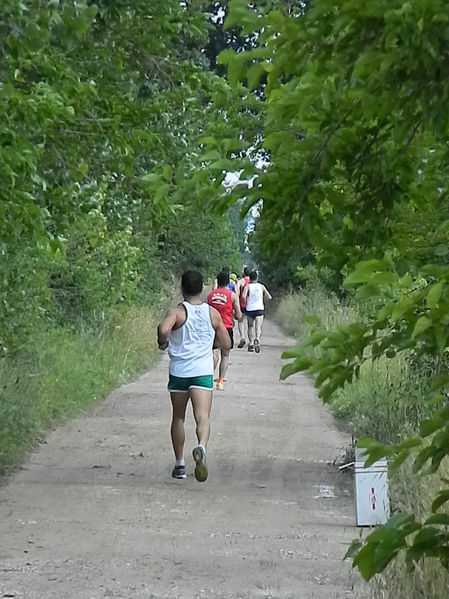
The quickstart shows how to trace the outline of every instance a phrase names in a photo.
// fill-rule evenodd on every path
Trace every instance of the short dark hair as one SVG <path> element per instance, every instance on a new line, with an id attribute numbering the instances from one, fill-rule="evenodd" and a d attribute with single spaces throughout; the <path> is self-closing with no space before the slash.
<path id="1" fill-rule="evenodd" d="M 249 276 L 251 271 L 250 272 L 250 268 L 247 266 L 245 266 L 243 272 L 244 276 Z"/>
<path id="2" fill-rule="evenodd" d="M 188 295 L 192 296 L 197 295 L 201 293 L 203 289 L 203 279 L 202 275 L 199 271 L 191 270 L 187 270 L 182 276 L 181 283 L 183 291 Z"/>
<path id="3" fill-rule="evenodd" d="M 223 287 L 228 285 L 229 283 L 229 274 L 223 271 L 219 273 L 217 277 L 217 283 L 218 287 Z"/>
<path id="4" fill-rule="evenodd" d="M 257 281 L 258 277 L 258 275 L 257 271 L 253 270 L 255 271 L 251 271 L 249 275 L 250 281 Z"/>

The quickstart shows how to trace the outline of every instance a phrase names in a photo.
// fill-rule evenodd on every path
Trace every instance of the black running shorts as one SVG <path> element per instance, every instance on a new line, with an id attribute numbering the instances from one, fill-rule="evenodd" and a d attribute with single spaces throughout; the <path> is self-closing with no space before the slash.
<path id="1" fill-rule="evenodd" d="M 253 319 L 259 316 L 264 316 L 264 310 L 256 310 L 250 311 L 246 310 L 246 314 L 248 318 L 252 318 Z"/>

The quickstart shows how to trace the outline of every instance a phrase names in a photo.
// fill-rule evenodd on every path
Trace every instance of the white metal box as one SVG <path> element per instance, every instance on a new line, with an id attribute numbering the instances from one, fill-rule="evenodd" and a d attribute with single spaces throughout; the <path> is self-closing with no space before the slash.
<path id="1" fill-rule="evenodd" d="M 355 451 L 355 489 L 357 526 L 372 526 L 385 523 L 388 520 L 389 514 L 388 481 L 387 476 L 387 463 L 386 459 L 382 459 L 375 462 L 367 468 L 363 468 L 366 460 L 365 450 L 356 448 Z"/>

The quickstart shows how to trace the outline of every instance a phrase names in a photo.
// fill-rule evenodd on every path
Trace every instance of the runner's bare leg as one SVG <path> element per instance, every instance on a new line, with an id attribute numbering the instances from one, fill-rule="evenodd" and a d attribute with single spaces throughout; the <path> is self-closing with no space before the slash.
<path id="1" fill-rule="evenodd" d="M 255 319 L 255 338 L 260 342 L 262 330 L 262 326 L 264 318 L 264 316 L 256 316 Z"/>
<path id="2" fill-rule="evenodd" d="M 245 315 L 243 315 L 242 321 L 238 321 L 238 329 L 240 340 L 241 342 L 242 338 L 244 341 L 246 338 L 246 333 L 245 329 L 247 329 L 247 320 Z"/>
<path id="3" fill-rule="evenodd" d="M 248 323 L 248 332 L 249 344 L 252 345 L 254 344 L 255 335 L 254 318 L 250 318 L 248 315 L 247 319 Z"/>
<path id="4" fill-rule="evenodd" d="M 221 380 L 223 380 L 226 374 L 229 365 L 230 355 L 230 350 L 226 349 L 221 349 L 221 359 L 219 369 L 219 375 L 221 378 Z"/>
<path id="5" fill-rule="evenodd" d="M 194 418 L 196 423 L 196 432 L 198 443 L 205 447 L 209 439 L 210 431 L 210 415 L 212 399 L 212 390 L 196 388 L 191 388 L 190 393 L 193 409 Z"/>
<path id="6" fill-rule="evenodd" d="M 171 432 L 171 436 L 173 448 L 176 460 L 183 458 L 184 445 L 185 441 L 185 430 L 184 426 L 186 409 L 189 398 L 189 391 L 182 392 L 170 392 L 173 411 L 172 415 Z"/>

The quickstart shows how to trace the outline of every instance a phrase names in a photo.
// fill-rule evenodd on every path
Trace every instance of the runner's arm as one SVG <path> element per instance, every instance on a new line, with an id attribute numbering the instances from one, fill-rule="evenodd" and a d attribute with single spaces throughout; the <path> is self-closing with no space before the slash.
<path id="1" fill-rule="evenodd" d="M 212 324 L 215 330 L 215 334 L 214 347 L 218 347 L 222 349 L 231 349 L 231 341 L 228 332 L 224 326 L 220 313 L 214 308 L 210 306 L 210 313 Z"/>
<path id="2" fill-rule="evenodd" d="M 178 322 L 180 318 L 180 311 L 177 307 L 169 310 L 166 315 L 163 321 L 158 325 L 157 332 L 157 338 L 159 349 L 164 350 L 168 347 L 168 338 L 170 333 L 173 328 Z"/>
<path id="3" fill-rule="evenodd" d="M 263 292 L 265 296 L 266 297 L 271 300 L 272 298 L 272 296 L 268 291 L 264 285 L 262 285 L 263 291 Z"/>
<path id="4" fill-rule="evenodd" d="M 242 298 L 245 300 L 247 297 L 249 293 L 249 285 L 246 284 L 244 287 L 242 294 Z"/>
<path id="5" fill-rule="evenodd" d="M 242 313 L 240 308 L 240 304 L 238 296 L 236 293 L 232 293 L 232 298 L 234 315 L 237 320 L 240 321 L 242 320 Z"/>

